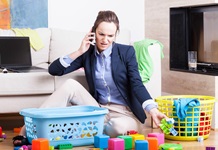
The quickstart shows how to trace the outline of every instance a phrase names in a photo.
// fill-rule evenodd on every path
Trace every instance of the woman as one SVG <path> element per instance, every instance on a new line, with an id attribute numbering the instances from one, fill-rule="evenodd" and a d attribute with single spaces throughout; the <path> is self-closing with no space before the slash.
<path id="1" fill-rule="evenodd" d="M 50 107 L 65 107 L 71 105 L 90 105 L 108 108 L 109 112 L 105 120 L 104 133 L 111 137 L 115 137 L 125 133 L 129 130 L 136 130 L 140 133 L 141 125 L 146 119 L 145 111 L 149 112 L 157 126 L 159 125 L 161 119 L 166 117 L 165 115 L 158 111 L 156 103 L 152 99 L 142 82 L 138 70 L 138 65 L 136 61 L 135 51 L 132 46 L 115 43 L 116 36 L 119 31 L 119 20 L 115 13 L 111 11 L 100 11 L 90 32 L 86 34 L 78 50 L 66 56 L 61 57 L 54 61 L 49 67 L 49 74 L 56 76 L 61 76 L 83 67 L 84 69 L 89 88 L 89 92 L 80 84 L 76 81 L 70 78 L 44 102 L 41 108 Z M 25 136 L 25 130 L 22 130 L 20 134 Z M 18 143 L 21 141 L 14 139 Z M 93 44 L 93 39 L 96 42 Z"/>

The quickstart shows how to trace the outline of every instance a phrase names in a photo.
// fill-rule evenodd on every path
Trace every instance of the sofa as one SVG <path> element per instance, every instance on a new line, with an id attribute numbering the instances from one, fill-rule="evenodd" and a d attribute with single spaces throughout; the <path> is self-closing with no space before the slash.
<path id="1" fill-rule="evenodd" d="M 67 79 L 72 78 L 80 82 L 84 87 L 88 89 L 83 69 L 80 69 L 76 71 L 63 76 L 52 76 L 46 71 L 18 73 L 0 73 L 0 114 L 9 113 L 18 113 L 21 109 L 35 107 L 39 107 L 47 98 L 51 94 Z M 38 28 L 33 30 L 37 32 L 43 43 L 43 48 L 37 51 L 32 48 L 31 47 L 32 65 L 42 67 L 47 69 L 50 63 L 59 57 L 67 54 L 78 49 L 82 40 L 86 33 L 85 32 L 68 30 L 64 29 L 50 28 Z M 145 84 L 152 97 L 156 97 L 161 95 L 161 64 L 160 47 L 157 43 L 148 47 L 148 49 L 153 61 L 154 71 L 149 82 Z M 122 30 L 116 38 L 116 42 L 127 44 L 131 44 L 131 33 L 127 30 Z M 0 29 L 0 36 L 15 36 L 14 30 L 6 29 Z"/>

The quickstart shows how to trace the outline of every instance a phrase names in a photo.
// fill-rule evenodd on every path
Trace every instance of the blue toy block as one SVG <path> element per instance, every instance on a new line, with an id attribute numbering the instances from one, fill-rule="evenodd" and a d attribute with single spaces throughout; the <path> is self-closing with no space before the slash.
<path id="1" fill-rule="evenodd" d="M 169 129 L 170 133 L 171 133 L 175 136 L 179 133 L 173 128 L 171 128 Z"/>
<path id="2" fill-rule="evenodd" d="M 94 136 L 94 147 L 97 148 L 108 148 L 108 141 L 110 137 L 107 135 L 98 135 Z"/>
<path id="3" fill-rule="evenodd" d="M 18 150 L 22 147 L 21 146 L 18 146 L 14 147 L 14 150 Z"/>
<path id="4" fill-rule="evenodd" d="M 149 145 L 147 140 L 136 140 L 135 143 L 135 150 L 148 150 L 149 149 Z"/>

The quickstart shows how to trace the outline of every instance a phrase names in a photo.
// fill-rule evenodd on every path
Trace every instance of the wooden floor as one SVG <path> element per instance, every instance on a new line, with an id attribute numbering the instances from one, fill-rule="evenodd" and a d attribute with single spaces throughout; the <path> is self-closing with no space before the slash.
<path id="1" fill-rule="evenodd" d="M 204 140 L 203 142 L 193 141 L 177 141 L 165 140 L 165 143 L 178 143 L 182 144 L 183 148 L 183 150 L 206 150 L 206 146 L 216 147 L 217 150 L 218 150 L 218 131 L 211 131 L 211 133 L 208 139 Z M 0 150 L 13 150 L 14 148 L 12 144 L 12 139 L 16 134 L 11 131 L 4 131 L 2 132 L 6 133 L 7 137 L 4 141 L 0 142 Z M 147 135 L 147 133 L 155 132 L 159 132 L 159 129 L 154 129 L 148 128 L 150 129 L 146 129 L 144 134 Z M 74 147 L 73 150 L 88 150 L 93 146 L 89 146 L 87 147 Z"/>

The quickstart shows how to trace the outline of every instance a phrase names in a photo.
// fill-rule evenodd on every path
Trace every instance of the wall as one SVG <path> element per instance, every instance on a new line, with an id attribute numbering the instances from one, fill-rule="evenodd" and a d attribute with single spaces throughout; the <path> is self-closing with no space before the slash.
<path id="1" fill-rule="evenodd" d="M 48 12 L 49 16 L 49 27 L 61 28 L 74 30 L 85 31 L 89 31 L 93 25 L 98 12 L 101 10 L 110 10 L 115 11 L 119 18 L 120 24 L 120 29 L 129 29 L 131 32 L 131 37 L 132 35 L 131 41 L 143 40 L 144 36 L 144 0 L 136 0 L 138 1 L 132 0 L 76 0 L 78 1 L 72 0 L 48 0 L 49 6 Z"/>
<path id="2" fill-rule="evenodd" d="M 174 71 L 170 71 L 169 66 L 169 12 L 169 8 L 171 7 L 184 6 L 201 5 L 214 3 L 218 3 L 218 0 L 179 0 L 175 1 L 163 0 L 145 0 L 145 36 L 151 38 L 156 39 L 163 43 L 164 47 L 164 53 L 165 57 L 162 61 L 162 92 L 176 94 L 184 94 L 205 95 L 209 95 L 218 97 L 217 81 L 217 77 L 206 75 L 202 75 L 190 73 L 186 73 Z M 218 128 L 218 120 L 214 116 L 213 128 Z M 218 111 L 214 109 L 214 114 L 218 113 Z M 216 103 L 216 107 L 214 108 L 218 108 L 218 104 Z"/>

